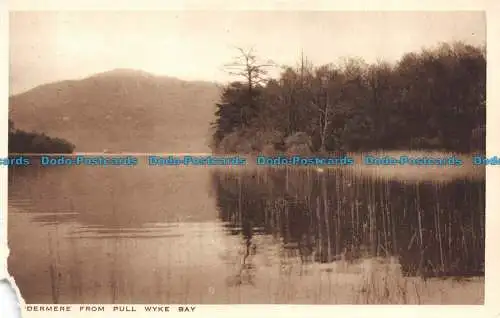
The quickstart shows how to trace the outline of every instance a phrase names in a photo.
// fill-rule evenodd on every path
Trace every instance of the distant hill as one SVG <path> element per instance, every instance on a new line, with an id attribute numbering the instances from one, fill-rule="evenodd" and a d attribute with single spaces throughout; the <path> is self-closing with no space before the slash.
<path id="1" fill-rule="evenodd" d="M 9 98 L 9 117 L 16 123 L 16 127 L 25 131 L 43 132 L 51 136 L 65 139 L 76 145 L 76 152 L 99 152 L 105 150 L 109 152 L 205 152 L 209 151 L 208 143 L 210 123 L 213 118 L 215 103 L 219 96 L 219 90 L 214 83 L 183 81 L 175 78 L 155 76 L 142 71 L 123 69 L 116 69 L 79 80 L 69 80 L 42 85 L 28 91 Z"/>

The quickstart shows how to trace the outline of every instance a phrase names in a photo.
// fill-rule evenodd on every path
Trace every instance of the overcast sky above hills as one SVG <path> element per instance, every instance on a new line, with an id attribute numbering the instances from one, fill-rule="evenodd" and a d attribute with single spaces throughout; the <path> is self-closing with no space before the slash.
<path id="1" fill-rule="evenodd" d="M 226 81 L 230 78 L 222 69 L 223 64 L 230 61 L 235 54 L 234 46 L 254 47 L 260 56 L 271 59 L 281 64 L 295 64 L 302 48 L 311 61 L 316 64 L 334 62 L 343 56 L 361 56 L 369 63 L 379 58 L 395 62 L 403 53 L 446 41 L 460 40 L 475 45 L 484 44 L 486 35 L 485 15 L 480 12 L 385 12 L 275 12 L 170 11 L 156 12 L 76 12 L 67 12 L 16 12 L 10 14 L 10 94 L 16 94 L 41 84 L 60 80 L 81 78 L 100 72 L 117 68 L 140 69 L 154 74 L 171 76 L 189 80 Z"/>

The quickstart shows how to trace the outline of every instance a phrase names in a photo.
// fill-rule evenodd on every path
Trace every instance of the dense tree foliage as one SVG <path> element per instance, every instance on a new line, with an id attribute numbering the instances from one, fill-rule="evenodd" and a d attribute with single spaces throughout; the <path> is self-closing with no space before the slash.
<path id="1" fill-rule="evenodd" d="M 463 152 L 485 151 L 486 95 L 486 62 L 485 49 L 459 43 L 453 43 L 406 54 L 395 64 L 380 62 L 370 65 L 359 59 L 350 58 L 338 63 L 316 67 L 303 58 L 298 67 L 284 67 L 279 79 L 271 79 L 266 82 L 253 83 L 251 90 L 247 82 L 233 82 L 225 88 L 217 107 L 212 146 L 215 152 L 273 152 L 290 151 L 299 144 L 302 151 L 318 152 L 386 150 L 437 150 Z"/>
<path id="2" fill-rule="evenodd" d="M 75 146 L 68 141 L 58 138 L 52 138 L 47 136 L 43 133 L 30 132 L 26 132 L 15 128 L 13 122 L 9 119 L 9 132 L 8 147 L 9 153 L 73 153 Z"/>

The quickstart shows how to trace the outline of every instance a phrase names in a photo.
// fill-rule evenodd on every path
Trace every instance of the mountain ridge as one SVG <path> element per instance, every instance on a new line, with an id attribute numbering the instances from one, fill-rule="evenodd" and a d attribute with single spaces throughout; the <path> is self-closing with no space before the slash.
<path id="1" fill-rule="evenodd" d="M 76 145 L 76 151 L 85 152 L 98 152 L 104 149 L 119 152 L 208 152 L 208 137 L 211 121 L 219 94 L 219 89 L 215 83 L 199 81 L 186 81 L 173 77 L 154 75 L 141 70 L 119 68 L 94 74 L 85 78 L 76 80 L 67 80 L 44 84 L 24 92 L 9 97 L 9 118 L 13 120 L 21 130 L 43 132 L 55 137 L 64 138 Z"/>

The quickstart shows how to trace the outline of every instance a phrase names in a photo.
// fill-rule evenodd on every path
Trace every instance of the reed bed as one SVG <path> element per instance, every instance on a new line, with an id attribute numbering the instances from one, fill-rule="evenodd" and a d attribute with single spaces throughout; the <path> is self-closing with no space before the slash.
<path id="1" fill-rule="evenodd" d="M 353 261 L 368 257 L 397 257 L 403 276 L 420 278 L 459 276 L 484 276 L 484 226 L 485 180 L 480 178 L 456 178 L 452 180 L 394 180 L 387 176 L 373 177 L 363 177 L 354 169 L 330 169 L 321 173 L 312 169 L 275 168 L 265 169 L 260 168 L 237 173 L 216 171 L 212 178 L 221 218 L 231 224 L 233 228 L 239 228 L 245 237 L 263 233 L 278 237 L 286 246 L 295 246 L 302 258 L 321 263 L 329 263 L 341 257 Z"/>

